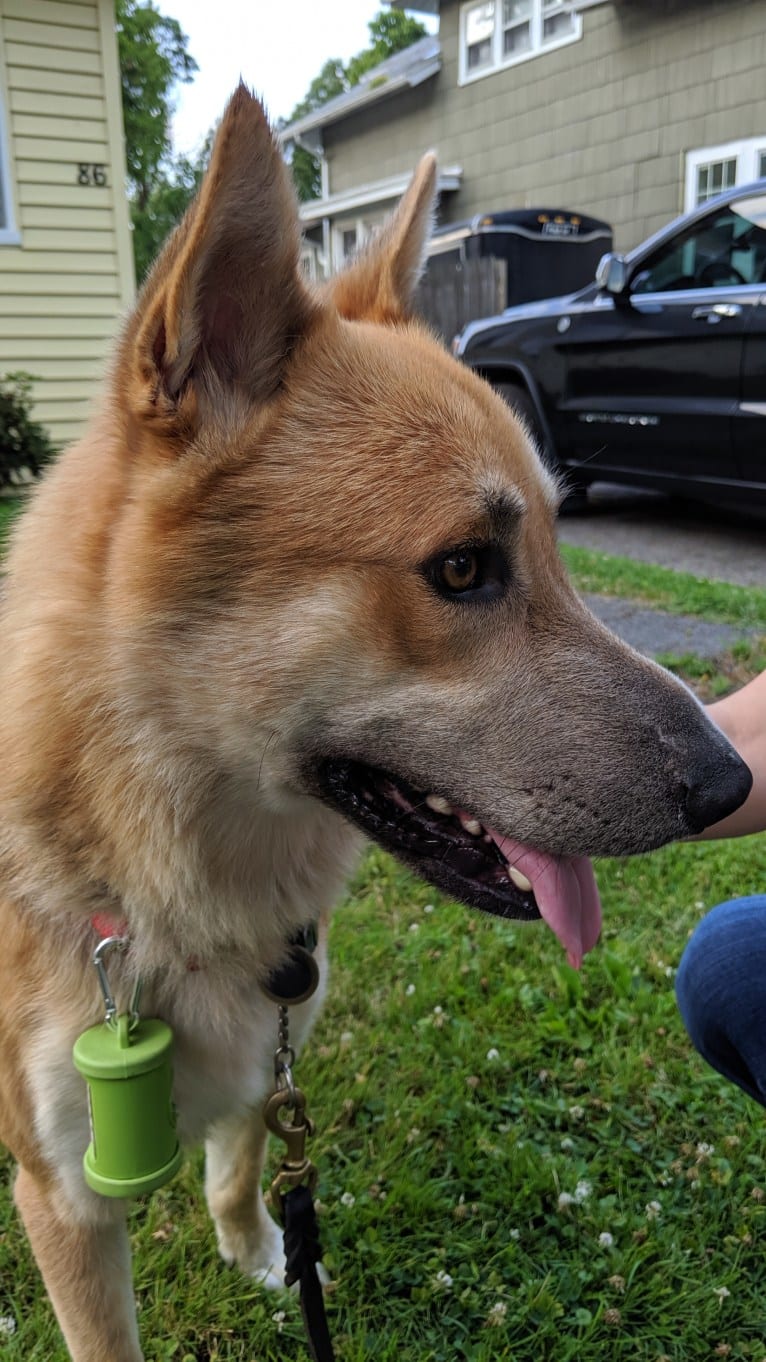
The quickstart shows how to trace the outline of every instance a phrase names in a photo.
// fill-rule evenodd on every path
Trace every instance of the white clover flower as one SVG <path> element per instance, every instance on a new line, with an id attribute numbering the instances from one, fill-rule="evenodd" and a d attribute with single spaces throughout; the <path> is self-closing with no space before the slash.
<path id="1" fill-rule="evenodd" d="M 409 927 L 409 931 L 412 933 L 417 933 L 420 929 L 420 924 L 416 922 L 412 922 Z"/>
<path id="2" fill-rule="evenodd" d="M 604 1231 L 599 1234 L 598 1242 L 600 1247 L 605 1248 L 611 1248 L 615 1242 L 613 1236 L 609 1231 Z"/>
<path id="3" fill-rule="evenodd" d="M 560 1142 L 560 1147 L 563 1152 L 568 1152 L 574 1149 L 574 1141 L 569 1137 L 563 1137 Z"/>
<path id="4" fill-rule="evenodd" d="M 406 996 L 413 996 L 416 991 L 416 987 L 414 983 L 411 983 L 406 986 L 405 992 Z"/>
<path id="5" fill-rule="evenodd" d="M 588 1199 L 592 1190 L 592 1184 L 586 1180 L 580 1180 L 576 1185 L 574 1199 L 577 1204 L 581 1204 Z"/>
<path id="6" fill-rule="evenodd" d="M 559 1195 L 557 1204 L 559 1209 L 563 1209 L 575 1204 L 575 1199 L 573 1195 L 567 1192 L 561 1192 Z"/>
<path id="7" fill-rule="evenodd" d="M 350 1208 L 355 1205 L 355 1196 L 349 1192 L 345 1192 L 340 1196 L 340 1201 L 343 1206 Z"/>
<path id="8" fill-rule="evenodd" d="M 282 1333 L 286 1315 L 286 1311 L 280 1310 L 273 1313 L 271 1318 L 273 1323 L 276 1324 L 278 1333 Z"/>
<path id="9" fill-rule="evenodd" d="M 441 1268 L 434 1278 L 434 1283 L 440 1288 L 446 1290 L 452 1289 L 453 1281 L 451 1275 Z"/>
<path id="10" fill-rule="evenodd" d="M 506 1303 L 502 1301 L 497 1301 L 492 1307 L 489 1312 L 486 1322 L 489 1327 L 501 1327 L 506 1318 L 508 1308 Z"/>
<path id="11" fill-rule="evenodd" d="M 520 1231 L 518 1228 L 514 1228 L 509 1231 L 509 1237 L 511 1240 L 518 1241 L 520 1238 Z"/>
<path id="12" fill-rule="evenodd" d="M 424 904 L 423 912 L 426 914 L 430 914 L 434 912 L 434 905 L 430 903 L 425 905 Z"/>
<path id="13" fill-rule="evenodd" d="M 580 1105 L 575 1104 L 568 1109 L 570 1117 L 575 1121 L 582 1119 L 585 1114 L 584 1108 Z"/>
<path id="14" fill-rule="evenodd" d="M 714 1145 L 703 1142 L 699 1142 L 696 1147 L 696 1154 L 698 1159 L 705 1159 L 710 1157 L 715 1151 Z"/>
<path id="15" fill-rule="evenodd" d="M 15 1333 L 17 1325 L 13 1316 L 9 1315 L 0 1316 L 0 1336 L 4 1335 L 9 1336 Z"/>
<path id="16" fill-rule="evenodd" d="M 488 1061 L 494 1061 L 499 1059 L 500 1057 L 499 1051 L 494 1047 L 491 1047 L 487 1052 L 486 1057 Z"/>
<path id="17" fill-rule="evenodd" d="M 443 1012 L 443 1008 L 438 1005 L 433 1008 L 434 1015 L 441 1015 Z"/>
<path id="18" fill-rule="evenodd" d="M 645 1212 L 647 1219 L 656 1219 L 660 1214 L 662 1209 L 660 1204 L 657 1200 L 653 1200 L 646 1205 Z"/>
<path id="19" fill-rule="evenodd" d="M 353 1038 L 353 1032 L 347 1030 L 342 1032 L 340 1036 L 340 1041 L 342 1045 L 347 1046 L 352 1042 Z"/>
<path id="20" fill-rule="evenodd" d="M 722 1303 L 724 1299 L 730 1297 L 731 1293 L 729 1289 L 725 1286 L 720 1286 L 722 1287 L 713 1288 L 713 1293 L 717 1298 L 720 1303 Z"/>

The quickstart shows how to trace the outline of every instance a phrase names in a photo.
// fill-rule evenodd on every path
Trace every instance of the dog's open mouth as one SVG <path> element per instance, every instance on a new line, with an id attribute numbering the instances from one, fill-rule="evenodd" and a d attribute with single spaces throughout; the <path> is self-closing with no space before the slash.
<path id="1" fill-rule="evenodd" d="M 326 759 L 318 771 L 321 795 L 368 835 L 449 896 L 499 917 L 528 920 L 542 917 L 562 941 L 571 963 L 577 967 L 598 938 L 601 922 L 600 902 L 590 862 L 584 857 L 553 856 L 498 833 L 439 794 L 419 792 L 401 778 L 350 760 Z"/>

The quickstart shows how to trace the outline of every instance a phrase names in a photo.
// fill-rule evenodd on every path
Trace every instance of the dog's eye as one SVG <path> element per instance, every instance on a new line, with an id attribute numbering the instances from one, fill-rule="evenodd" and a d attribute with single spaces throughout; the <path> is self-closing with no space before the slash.
<path id="1" fill-rule="evenodd" d="M 461 593 L 479 585 L 480 569 L 478 554 L 473 549 L 458 549 L 442 560 L 440 570 L 441 583 L 445 589 L 452 593 Z"/>
<path id="2" fill-rule="evenodd" d="M 468 544 L 457 546 L 437 556 L 424 565 L 425 575 L 437 592 L 443 597 L 450 600 L 473 601 L 493 599 L 502 594 L 507 580 L 507 570 L 505 558 L 498 545 L 494 544 L 479 545 Z"/>

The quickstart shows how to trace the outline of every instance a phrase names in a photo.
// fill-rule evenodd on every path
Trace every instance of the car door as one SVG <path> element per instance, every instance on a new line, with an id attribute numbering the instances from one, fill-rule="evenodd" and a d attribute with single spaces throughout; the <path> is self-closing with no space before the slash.
<path id="1" fill-rule="evenodd" d="M 558 414 L 569 462 L 587 462 L 589 475 L 628 474 L 655 483 L 738 483 L 741 473 L 734 454 L 734 415 L 739 404 L 744 338 L 763 289 L 755 282 L 762 230 L 732 204 L 715 209 L 672 236 L 645 257 L 634 260 L 626 291 L 618 297 L 603 293 L 571 318 L 561 338 L 566 364 L 565 395 Z"/>
<path id="2" fill-rule="evenodd" d="M 748 311 L 744 343 L 741 392 L 734 419 L 734 448 L 744 485 L 748 488 L 757 488 L 761 493 L 766 485 L 766 194 L 752 198 L 740 205 L 740 212 L 744 208 L 753 222 L 761 228 L 759 265 L 757 276 L 760 282 L 758 300 Z"/>

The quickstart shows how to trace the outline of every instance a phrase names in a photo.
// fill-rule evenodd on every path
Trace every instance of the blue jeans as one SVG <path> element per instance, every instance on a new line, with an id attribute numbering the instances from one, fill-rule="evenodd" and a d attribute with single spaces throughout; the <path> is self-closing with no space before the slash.
<path id="1" fill-rule="evenodd" d="M 724 902 L 713 909 L 699 924 L 685 949 L 677 975 L 676 990 L 679 1008 L 693 1044 L 710 1065 L 739 1086 L 759 1103 L 766 1106 L 766 894 Z"/>

